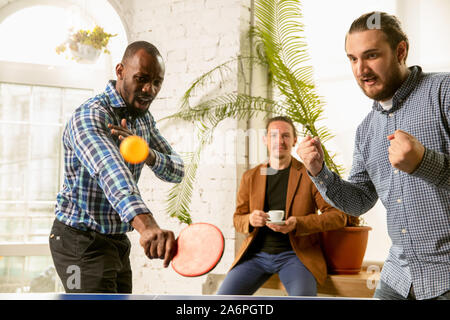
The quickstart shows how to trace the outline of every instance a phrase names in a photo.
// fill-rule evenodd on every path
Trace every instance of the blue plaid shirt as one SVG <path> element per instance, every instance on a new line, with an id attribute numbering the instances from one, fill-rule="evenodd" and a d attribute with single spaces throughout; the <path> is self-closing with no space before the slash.
<path id="1" fill-rule="evenodd" d="M 155 175 L 162 180 L 170 182 L 180 182 L 184 175 L 184 168 L 183 161 L 171 147 L 160 133 L 150 112 L 143 117 L 132 119 L 129 115 L 124 101 L 115 88 L 115 81 L 110 81 L 104 92 L 90 99 L 77 108 L 66 125 L 62 139 L 64 150 L 64 183 L 62 189 L 58 194 L 55 210 L 57 219 L 65 224 L 81 230 L 93 230 L 103 234 L 118 234 L 127 232 L 132 230 L 130 222 L 137 214 L 150 213 L 140 194 L 137 185 L 144 163 L 134 165 L 125 162 L 119 151 L 120 140 L 116 136 L 111 134 L 108 124 L 119 125 L 122 118 L 126 118 L 128 127 L 133 133 L 145 139 L 156 155 L 156 162 L 151 168 Z"/>
<path id="2" fill-rule="evenodd" d="M 415 66 L 410 68 L 412 72 L 393 97 L 393 108 L 386 112 L 378 102 L 374 101 L 373 108 L 357 129 L 352 168 L 348 180 L 344 181 L 325 167 L 317 177 L 311 177 L 324 198 L 332 205 L 352 215 L 358 216 L 366 212 L 375 205 L 379 197 L 387 211 L 387 225 L 392 244 L 388 257 L 382 269 L 381 279 L 404 297 L 407 297 L 412 283 L 416 299 L 425 299 L 438 296 L 450 289 L 450 134 L 449 130 L 450 114 L 450 73 L 422 73 L 421 67 Z M 387 136 L 399 128 L 415 136 L 425 147 L 425 152 L 422 162 L 412 174 L 408 174 L 392 167 L 388 159 L 389 142 Z"/>

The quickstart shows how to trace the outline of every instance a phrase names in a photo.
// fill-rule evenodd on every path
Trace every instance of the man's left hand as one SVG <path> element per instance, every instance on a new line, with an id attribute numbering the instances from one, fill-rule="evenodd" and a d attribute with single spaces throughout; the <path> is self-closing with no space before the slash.
<path id="1" fill-rule="evenodd" d="M 119 140 L 121 141 L 125 139 L 127 137 L 134 134 L 128 128 L 126 119 L 122 119 L 120 125 L 121 126 L 110 124 L 108 124 L 108 128 L 111 129 L 111 133 L 117 136 L 118 136 Z"/>
<path id="2" fill-rule="evenodd" d="M 111 124 L 108 124 L 108 128 L 111 129 L 111 133 L 117 136 L 120 141 L 124 140 L 127 137 L 133 135 L 133 133 L 128 129 L 126 119 L 122 119 L 120 125 L 120 126 L 115 125 Z M 156 156 L 154 152 L 150 147 L 149 149 L 149 154 L 145 162 L 146 162 L 147 165 L 152 166 L 154 165 Z"/>
<path id="3" fill-rule="evenodd" d="M 421 162 L 424 155 L 425 149 L 423 145 L 413 136 L 406 132 L 401 130 L 397 130 L 392 134 L 387 137 L 390 142 L 390 147 L 388 148 L 389 156 L 389 160 L 392 166 L 407 173 L 412 173 L 417 169 Z"/>
<path id="4" fill-rule="evenodd" d="M 265 224 L 271 229 L 276 232 L 280 232 L 284 234 L 286 234 L 296 229 L 296 227 L 297 221 L 295 217 L 292 216 L 288 218 L 283 225 L 278 225 L 270 223 L 270 221 L 269 221 Z"/>

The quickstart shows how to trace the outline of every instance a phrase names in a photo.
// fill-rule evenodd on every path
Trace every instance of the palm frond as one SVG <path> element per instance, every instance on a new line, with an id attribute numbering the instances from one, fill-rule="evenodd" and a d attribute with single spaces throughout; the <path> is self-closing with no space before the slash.
<path id="1" fill-rule="evenodd" d="M 258 20 L 254 29 L 253 33 L 264 49 L 264 55 L 260 55 L 267 65 L 272 75 L 273 82 L 279 91 L 285 98 L 287 111 L 286 115 L 290 116 L 294 122 L 301 124 L 307 134 L 318 136 L 324 143 L 334 137 L 324 128 L 316 128 L 316 123 L 321 120 L 325 104 L 315 91 L 312 67 L 304 64 L 309 60 L 305 38 L 303 34 L 304 26 L 300 21 L 302 14 L 299 0 L 257 0 L 255 6 L 255 15 Z M 336 165 L 326 149 L 324 148 L 325 162 L 330 169 L 339 174 L 343 172 L 342 167 Z"/>
<path id="2" fill-rule="evenodd" d="M 265 54 L 266 62 L 273 77 L 273 81 L 281 93 L 286 97 L 289 102 L 290 108 L 299 109 L 290 113 L 299 115 L 299 121 L 305 125 L 312 112 L 317 118 L 323 112 L 322 103 L 319 98 L 314 92 L 313 72 L 312 67 L 303 65 L 309 58 L 307 51 L 307 45 L 302 34 L 304 30 L 304 25 L 298 20 L 301 15 L 299 1 L 293 0 L 285 0 L 281 1 L 273 0 L 261 0 L 256 2 L 255 12 L 258 21 L 254 32 L 265 49 Z"/>
<path id="3" fill-rule="evenodd" d="M 197 105 L 179 111 L 160 120 L 173 119 L 181 119 L 187 121 L 198 121 L 203 123 L 207 123 L 213 126 L 217 123 L 228 118 L 238 119 L 238 120 L 251 118 L 257 113 L 262 113 L 285 114 L 287 110 L 284 106 L 271 99 L 249 96 L 251 95 L 241 94 L 229 93 L 200 103 Z"/>
<path id="4" fill-rule="evenodd" d="M 185 165 L 185 175 L 183 179 L 179 184 L 175 184 L 169 191 L 167 201 L 166 212 L 172 217 L 176 217 L 180 221 L 187 224 L 191 224 L 192 220 L 190 214 L 190 208 L 189 208 L 192 198 L 193 190 L 195 183 L 198 166 L 200 162 L 201 153 L 205 146 L 211 142 L 213 131 L 215 127 L 209 128 L 201 124 L 197 127 L 199 139 L 199 143 L 195 151 L 182 154 Z"/>
<path id="5" fill-rule="evenodd" d="M 206 91 L 219 87 L 220 88 L 224 86 L 236 72 L 237 67 L 254 64 L 263 64 L 264 62 L 257 57 L 238 56 L 227 61 L 213 68 L 200 76 L 193 81 L 190 86 L 184 94 L 181 100 L 181 106 L 180 110 L 190 109 L 190 99 L 196 95 L 200 91 L 204 97 Z"/>
<path id="6" fill-rule="evenodd" d="M 182 154 L 181 155 L 185 163 L 185 174 L 183 180 L 179 184 L 175 184 L 168 192 L 166 211 L 171 217 L 176 217 L 180 221 L 187 224 L 191 224 L 192 220 L 190 215 L 189 204 L 191 201 L 197 170 L 197 166 L 198 162 L 194 160 L 195 157 L 198 152 L 193 152 Z"/>

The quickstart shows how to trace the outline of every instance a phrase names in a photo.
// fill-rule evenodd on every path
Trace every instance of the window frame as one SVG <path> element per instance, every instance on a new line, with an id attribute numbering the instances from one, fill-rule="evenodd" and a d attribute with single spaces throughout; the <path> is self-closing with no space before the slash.
<path id="1" fill-rule="evenodd" d="M 104 90 L 104 87 L 109 79 L 107 72 L 99 72 L 99 69 L 81 65 L 77 68 L 73 67 L 53 66 L 28 63 L 22 63 L 6 61 L 0 61 L 0 82 L 3 83 L 36 86 L 41 86 L 54 87 L 64 89 L 78 89 L 93 90 L 95 94 Z M 0 242 L 0 256 L 45 256 L 50 255 L 48 241 L 43 242 Z M 63 178 L 63 160 L 61 156 L 59 174 L 60 182 Z M 0 201 L 3 203 L 11 201 Z M 55 203 L 56 201 L 56 193 L 55 195 Z"/>

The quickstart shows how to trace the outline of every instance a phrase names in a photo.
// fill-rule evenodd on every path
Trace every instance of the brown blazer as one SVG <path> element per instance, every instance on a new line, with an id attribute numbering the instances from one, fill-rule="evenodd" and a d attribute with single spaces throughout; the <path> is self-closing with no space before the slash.
<path id="1" fill-rule="evenodd" d="M 303 164 L 293 157 L 290 170 L 286 202 L 286 219 L 294 215 L 297 220 L 297 229 L 289 233 L 289 238 L 293 249 L 301 261 L 314 276 L 319 284 L 323 284 L 327 275 L 327 265 L 320 245 L 319 232 L 345 227 L 346 221 L 346 215 L 342 212 L 326 203 L 309 177 Z M 265 197 L 266 175 L 261 173 L 267 169 L 267 164 L 261 164 L 256 167 L 245 172 L 241 181 L 237 197 L 237 207 L 233 217 L 234 226 L 237 231 L 248 235 L 244 241 L 231 267 L 232 269 L 241 259 L 260 229 L 259 227 L 253 228 L 249 223 L 250 213 L 254 210 L 263 210 Z M 318 215 L 317 208 L 323 213 Z"/>

